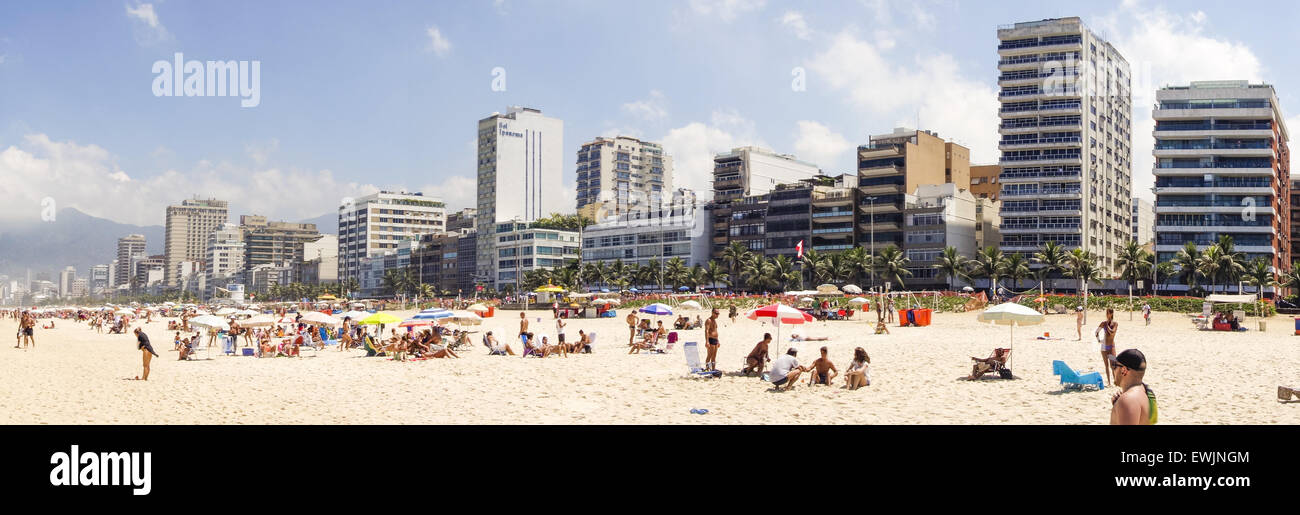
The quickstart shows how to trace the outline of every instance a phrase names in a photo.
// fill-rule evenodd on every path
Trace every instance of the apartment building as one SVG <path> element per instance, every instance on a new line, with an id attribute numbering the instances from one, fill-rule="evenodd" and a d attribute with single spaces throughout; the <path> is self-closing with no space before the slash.
<path id="1" fill-rule="evenodd" d="M 668 200 L 667 195 L 673 188 L 673 168 L 671 156 L 664 153 L 661 144 L 624 136 L 612 137 L 599 137 L 580 146 L 577 155 L 577 212 L 594 220 L 617 216 L 637 209 L 655 209 Z"/>
<path id="2" fill-rule="evenodd" d="M 184 200 L 180 204 L 166 207 L 164 284 L 169 287 L 179 287 L 184 285 L 186 278 L 192 274 L 201 274 L 204 270 L 208 240 L 211 233 L 228 222 L 228 203 L 222 200 L 193 198 Z M 185 262 L 196 263 L 190 266 L 189 274 L 185 274 L 182 268 Z M 119 260 L 123 257 L 119 254 Z"/>
<path id="3" fill-rule="evenodd" d="M 338 277 L 340 281 L 360 280 L 363 258 L 383 255 L 388 252 L 397 250 L 403 241 L 417 239 L 421 234 L 443 232 L 446 224 L 446 208 L 441 200 L 416 193 L 383 191 L 356 199 L 339 207 Z"/>

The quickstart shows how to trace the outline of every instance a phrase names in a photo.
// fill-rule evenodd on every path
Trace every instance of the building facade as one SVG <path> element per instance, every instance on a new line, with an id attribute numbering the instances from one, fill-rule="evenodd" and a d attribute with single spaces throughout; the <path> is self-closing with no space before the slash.
<path id="1" fill-rule="evenodd" d="M 582 233 L 581 259 L 583 264 L 599 262 L 611 263 L 620 260 L 626 265 L 636 264 L 644 266 L 653 261 L 663 263 L 674 258 L 680 258 L 687 267 L 707 264 L 709 258 L 708 219 L 704 208 L 695 204 L 684 204 L 653 210 L 636 210 L 588 227 Z"/>
<path id="2" fill-rule="evenodd" d="M 1131 218 L 1132 224 L 1131 232 L 1132 236 L 1132 241 L 1140 245 L 1144 245 L 1153 244 L 1155 239 L 1155 210 L 1154 206 L 1151 202 L 1144 199 L 1134 197 L 1131 202 L 1132 208 Z"/>
<path id="3" fill-rule="evenodd" d="M 948 279 L 939 277 L 935 268 L 944 249 L 951 246 L 960 254 L 971 258 L 977 250 L 976 226 L 977 222 L 977 199 L 967 190 L 952 183 L 947 183 L 940 185 L 920 185 L 913 195 L 908 195 L 904 216 L 904 255 L 910 260 L 908 268 L 912 275 L 903 278 L 905 286 L 910 289 L 935 289 L 947 287 Z"/>
<path id="4" fill-rule="evenodd" d="M 195 273 L 202 273 L 204 267 L 209 235 L 228 221 L 228 202 L 221 200 L 211 199 L 203 200 L 197 198 L 184 200 L 180 205 L 168 206 L 166 210 L 165 240 L 164 253 L 165 259 L 164 282 L 167 287 L 182 286 L 186 275 L 182 273 L 182 263 L 186 261 L 200 263 Z"/>
<path id="5" fill-rule="evenodd" d="M 525 273 L 532 270 L 556 268 L 581 259 L 579 236 L 577 232 L 554 229 L 537 228 L 526 222 L 508 222 L 497 224 L 493 239 L 494 247 L 492 255 L 496 259 L 495 267 L 497 271 L 496 286 L 498 290 L 517 284 L 520 277 Z"/>
<path id="6" fill-rule="evenodd" d="M 668 201 L 666 192 L 673 190 L 673 168 L 671 156 L 664 153 L 661 144 L 623 136 L 613 138 L 599 137 L 582 145 L 577 152 L 577 212 L 597 221 L 610 216 L 616 216 L 638 209 L 657 209 L 660 204 Z"/>
<path id="7" fill-rule="evenodd" d="M 1288 134 L 1276 92 L 1271 85 L 1234 81 L 1217 81 L 1162 88 L 1157 93 L 1157 105 L 1153 113 L 1155 128 L 1156 253 L 1159 261 L 1169 261 L 1186 242 L 1195 242 L 1201 249 L 1216 242 L 1222 236 L 1231 236 L 1238 252 L 1244 252 L 1247 261 L 1262 257 L 1279 271 L 1291 267 L 1291 188 Z"/>
<path id="8" fill-rule="evenodd" d="M 921 186 L 953 183 L 961 185 L 970 184 L 969 150 L 958 144 L 944 141 L 936 132 L 897 127 L 891 134 L 870 136 L 869 145 L 859 146 L 857 153 L 858 160 L 857 243 L 873 253 L 892 244 L 902 249 L 904 245 L 904 211 L 907 207 L 907 195 Z"/>
<path id="9" fill-rule="evenodd" d="M 344 281 L 361 279 L 362 261 L 365 257 L 379 256 L 399 248 L 403 241 L 417 238 L 423 234 L 445 231 L 446 215 L 445 205 L 441 200 L 416 193 L 382 191 L 356 199 L 339 207 L 338 264 L 338 280 Z"/>
<path id="10" fill-rule="evenodd" d="M 116 282 L 111 286 L 116 286 L 130 283 L 129 278 L 134 275 L 131 264 L 134 260 L 143 258 L 146 254 L 146 237 L 139 234 L 133 234 L 118 239 L 117 246 L 117 259 L 114 273 Z"/>
<path id="11" fill-rule="evenodd" d="M 204 298 L 211 298 L 215 296 L 216 288 L 227 288 L 227 285 L 242 283 L 245 266 L 246 245 L 243 239 L 245 232 L 240 226 L 233 224 L 225 224 L 210 234 L 207 245 L 205 260 L 207 264 L 204 274 L 203 294 Z"/>
<path id="12" fill-rule="evenodd" d="M 1031 253 L 1050 240 L 1069 248 L 1082 248 L 1097 256 L 1099 269 L 1113 271 L 1118 250 L 1131 239 L 1132 169 L 1131 77 L 1127 61 L 1113 46 L 1086 27 L 1078 17 L 1018 23 L 998 29 L 1000 124 L 1002 227 L 1002 251 Z"/>
<path id="13" fill-rule="evenodd" d="M 715 155 L 713 174 L 713 198 L 707 207 L 712 224 L 711 256 L 717 257 L 733 241 L 740 241 L 754 252 L 765 252 L 766 223 L 758 212 L 765 212 L 769 194 L 782 184 L 792 184 L 818 176 L 821 171 L 816 165 L 802 161 L 789 154 L 779 154 L 763 148 L 748 146 Z M 733 204 L 738 210 L 733 212 Z"/>
<path id="14" fill-rule="evenodd" d="M 994 164 L 995 165 L 979 165 L 970 167 L 970 191 L 977 198 L 991 199 L 995 201 L 1000 199 L 1000 185 L 998 179 L 1002 170 L 1002 166 Z"/>
<path id="15" fill-rule="evenodd" d="M 104 264 L 95 265 L 91 268 L 88 283 L 89 293 L 93 295 L 103 295 L 110 290 L 110 275 L 111 265 Z"/>
<path id="16" fill-rule="evenodd" d="M 241 215 L 240 220 L 240 227 L 243 232 L 243 240 L 245 247 L 244 263 L 247 268 L 265 264 L 291 264 L 304 260 L 304 243 L 318 240 L 321 236 L 314 223 L 294 223 L 278 221 L 268 221 L 266 217 L 255 215 Z"/>
<path id="17" fill-rule="evenodd" d="M 557 212 L 564 212 L 569 207 L 562 205 L 563 125 L 561 120 L 544 116 L 540 110 L 520 107 L 510 107 L 506 114 L 495 113 L 477 123 L 477 234 L 482 235 L 496 235 L 499 223 L 515 221 L 530 222 Z M 483 281 L 493 281 L 497 276 L 496 238 L 478 239 L 477 274 Z"/>

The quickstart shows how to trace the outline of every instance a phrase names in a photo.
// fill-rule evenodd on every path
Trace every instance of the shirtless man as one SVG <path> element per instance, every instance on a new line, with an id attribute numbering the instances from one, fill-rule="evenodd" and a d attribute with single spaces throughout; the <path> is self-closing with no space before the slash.
<path id="1" fill-rule="evenodd" d="M 706 351 L 705 369 L 709 371 L 716 371 L 716 357 L 718 349 L 720 345 L 717 324 L 718 311 L 715 307 L 711 312 L 711 316 L 705 323 Z"/>
<path id="2" fill-rule="evenodd" d="M 1115 336 L 1118 326 L 1117 322 L 1113 321 L 1114 309 L 1107 309 L 1106 314 L 1106 320 L 1101 323 L 1096 330 L 1095 335 L 1100 343 L 1100 349 L 1106 371 L 1108 385 L 1113 386 L 1111 375 L 1111 361 L 1115 356 Z M 1101 337 L 1104 331 L 1104 339 Z"/>
<path id="3" fill-rule="evenodd" d="M 36 324 L 34 315 L 29 312 L 24 314 L 20 324 L 23 340 L 23 347 L 25 348 L 29 346 L 34 349 L 34 328 Z"/>
<path id="4" fill-rule="evenodd" d="M 834 378 L 838 376 L 839 372 L 833 363 L 828 359 L 828 348 L 824 346 L 820 349 L 821 356 L 812 363 L 809 367 L 811 374 L 810 386 L 820 384 L 830 386 Z"/>
<path id="5" fill-rule="evenodd" d="M 1121 391 L 1112 398 L 1113 405 L 1110 420 L 1110 425 L 1151 425 L 1157 423 L 1157 410 L 1155 392 L 1142 382 L 1147 364 L 1144 356 L 1138 349 L 1129 349 L 1110 359 L 1108 370 L 1113 369 Z"/>
<path id="6" fill-rule="evenodd" d="M 528 321 L 525 312 L 520 312 L 520 327 L 519 336 L 526 336 L 530 344 L 533 336 L 532 334 L 528 332 Z M 532 347 L 532 345 L 527 345 L 525 346 Z M 525 352 L 525 357 L 527 354 Z"/>
<path id="7" fill-rule="evenodd" d="M 1076 328 L 1077 336 L 1076 340 L 1081 340 L 1081 329 L 1084 324 L 1085 313 L 1082 306 L 1076 306 Z"/>
<path id="8" fill-rule="evenodd" d="M 635 343 L 635 336 L 637 327 L 637 317 L 634 310 L 627 315 L 626 320 L 629 327 L 629 340 L 628 345 L 632 347 Z"/>
<path id="9" fill-rule="evenodd" d="M 742 371 L 742 373 L 748 376 L 752 372 L 762 375 L 765 363 L 771 361 L 769 347 L 772 338 L 770 333 L 765 333 L 762 341 L 758 342 L 746 359 L 746 365 Z"/>

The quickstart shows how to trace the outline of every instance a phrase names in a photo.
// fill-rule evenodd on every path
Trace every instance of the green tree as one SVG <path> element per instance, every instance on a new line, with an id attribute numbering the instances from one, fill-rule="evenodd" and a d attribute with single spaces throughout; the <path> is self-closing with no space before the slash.
<path id="1" fill-rule="evenodd" d="M 958 279 L 969 280 L 968 267 L 968 260 L 958 252 L 956 248 L 951 246 L 946 246 L 939 257 L 938 262 L 933 266 L 936 270 L 939 276 L 947 279 L 950 291 L 955 288 L 954 281 Z"/>
<path id="2" fill-rule="evenodd" d="M 987 278 L 989 281 L 989 291 L 991 296 L 996 294 L 998 278 L 1002 275 L 1005 269 L 1006 262 L 1006 258 L 1002 251 L 996 247 L 992 246 L 988 246 L 976 254 L 975 258 L 969 262 L 971 268 L 970 273 L 971 277 Z"/>
<path id="3" fill-rule="evenodd" d="M 731 277 L 741 277 L 741 268 L 752 253 L 745 245 L 738 241 L 733 242 L 722 251 L 720 258 L 728 267 Z"/>
<path id="4" fill-rule="evenodd" d="M 1201 252 L 1195 243 L 1190 241 L 1185 243 L 1184 247 L 1180 249 L 1171 261 L 1172 264 L 1178 267 L 1178 273 L 1181 277 L 1184 283 L 1189 287 L 1189 291 L 1196 288 L 1200 268 L 1201 256 Z"/>
<path id="5" fill-rule="evenodd" d="M 1083 293 L 1086 283 L 1096 282 L 1100 280 L 1100 272 L 1097 268 L 1095 255 L 1080 248 L 1075 248 L 1066 256 L 1065 265 L 1065 274 L 1070 277 L 1075 278 L 1078 282 L 1078 292 Z"/>
<path id="6" fill-rule="evenodd" d="M 899 290 L 905 287 L 903 277 L 909 277 L 913 274 L 907 267 L 910 261 L 897 246 L 891 244 L 880 250 L 876 258 L 876 267 L 880 272 L 881 277 L 887 281 L 897 281 Z"/>
<path id="7" fill-rule="evenodd" d="M 1029 262 L 1021 253 L 1017 252 L 1012 254 L 1006 258 L 1004 269 L 1005 275 L 1013 280 L 1013 288 L 1019 291 L 1019 280 L 1030 276 L 1031 272 L 1029 266 Z"/>
<path id="8" fill-rule="evenodd" d="M 1151 269 L 1152 256 L 1135 242 L 1129 240 L 1119 252 L 1116 264 L 1121 271 L 1120 278 L 1128 282 L 1131 288 L 1135 287 L 1136 281 L 1150 275 Z"/>
<path id="9" fill-rule="evenodd" d="M 1278 283 L 1275 278 L 1271 264 L 1265 259 L 1261 257 L 1257 257 L 1248 264 L 1245 268 L 1244 277 L 1248 284 L 1257 287 L 1257 291 L 1262 294 L 1265 288 L 1277 286 Z"/>
<path id="10" fill-rule="evenodd" d="M 1045 281 L 1051 278 L 1052 273 L 1059 273 L 1063 272 L 1067 253 L 1065 249 L 1054 241 L 1048 241 L 1033 255 L 1033 261 L 1041 266 L 1038 271 L 1040 281 L 1041 280 Z"/>
<path id="11" fill-rule="evenodd" d="M 730 276 L 724 267 L 713 260 L 710 260 L 704 270 L 704 277 L 712 286 L 715 292 L 719 283 L 728 284 Z"/>

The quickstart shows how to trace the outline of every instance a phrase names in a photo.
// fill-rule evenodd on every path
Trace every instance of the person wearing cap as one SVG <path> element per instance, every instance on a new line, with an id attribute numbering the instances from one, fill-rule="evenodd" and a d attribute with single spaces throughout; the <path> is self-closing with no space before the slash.
<path id="1" fill-rule="evenodd" d="M 796 356 L 798 350 L 792 347 L 788 350 L 786 354 L 774 360 L 771 371 L 772 384 L 779 390 L 788 390 L 794 387 L 801 373 L 807 371 L 807 368 L 799 365 Z"/>
<path id="2" fill-rule="evenodd" d="M 1155 392 L 1143 382 L 1144 375 L 1147 363 L 1143 354 L 1138 349 L 1128 349 L 1110 358 L 1110 368 L 1115 375 L 1115 379 L 1121 391 L 1112 398 L 1111 425 L 1153 425 L 1157 423 L 1157 406 Z"/>

